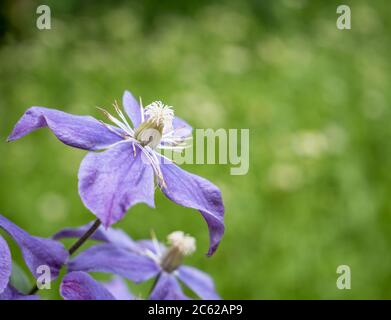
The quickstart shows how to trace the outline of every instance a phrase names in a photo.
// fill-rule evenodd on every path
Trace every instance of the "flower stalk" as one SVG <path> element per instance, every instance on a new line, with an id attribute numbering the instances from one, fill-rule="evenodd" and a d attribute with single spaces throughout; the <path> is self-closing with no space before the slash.
<path id="1" fill-rule="evenodd" d="M 68 249 L 68 252 L 70 256 L 78 250 L 89 238 L 99 227 L 101 225 L 101 221 L 98 219 L 96 219 L 90 228 Z M 38 287 L 36 283 L 35 286 L 30 290 L 29 295 L 33 295 L 34 294 L 38 291 Z"/>
<path id="2" fill-rule="evenodd" d="M 69 253 L 69 255 L 71 255 L 78 250 L 91 235 L 98 229 L 101 224 L 101 221 L 98 219 L 96 219 L 91 227 L 91 228 L 88 229 L 85 234 L 82 235 L 71 247 L 68 251 Z"/>

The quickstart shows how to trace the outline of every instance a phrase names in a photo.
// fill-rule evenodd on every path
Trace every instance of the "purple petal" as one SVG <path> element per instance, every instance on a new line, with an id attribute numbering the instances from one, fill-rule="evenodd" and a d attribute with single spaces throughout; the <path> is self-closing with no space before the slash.
<path id="1" fill-rule="evenodd" d="M 3 239 L 0 234 L 0 293 L 2 293 L 8 285 L 12 270 L 12 263 L 11 254 L 8 246 L 4 239 Z"/>
<path id="2" fill-rule="evenodd" d="M 138 203 L 143 202 L 154 208 L 154 176 L 152 167 L 143 161 L 140 149 L 135 148 L 136 156 L 134 156 L 134 151 L 131 143 L 123 143 L 111 148 L 107 151 L 96 153 L 89 153 L 82 162 L 79 171 L 79 193 L 86 207 L 96 215 L 102 222 L 105 227 L 108 227 L 122 218 L 123 216 L 130 207 Z"/>
<path id="3" fill-rule="evenodd" d="M 112 243 L 121 246 L 130 250 L 138 251 L 139 249 L 137 245 L 124 231 L 120 229 L 110 228 L 106 229 L 101 225 L 88 239 Z M 59 240 L 65 238 L 79 238 L 91 227 L 92 223 L 89 223 L 83 226 L 72 228 L 65 228 L 53 235 L 52 239 Z"/>
<path id="4" fill-rule="evenodd" d="M 178 282 L 173 274 L 165 273 L 167 272 L 162 272 L 160 275 L 158 280 L 149 298 L 151 300 L 190 300 L 183 292 Z"/>
<path id="5" fill-rule="evenodd" d="M 37 272 L 37 268 L 42 265 L 46 265 L 50 267 L 52 280 L 58 276 L 60 268 L 64 265 L 68 257 L 68 253 L 62 244 L 54 240 L 31 236 L 26 232 L 1 215 L 0 216 L 0 228 L 4 229 L 17 243 L 21 250 L 26 263 L 33 275 L 37 278 L 41 275 Z"/>
<path id="6" fill-rule="evenodd" d="M 164 253 L 167 249 L 167 247 L 163 244 L 157 241 L 156 240 L 156 244 L 151 240 L 137 240 L 136 243 L 137 247 L 145 252 L 145 250 L 148 250 L 155 254 L 158 254 L 160 257 L 160 253 Z"/>
<path id="7" fill-rule="evenodd" d="M 103 286 L 114 296 L 116 300 L 134 300 L 135 298 L 131 292 L 130 292 L 126 283 L 121 277 L 116 276 L 109 282 L 103 283 Z"/>
<path id="8" fill-rule="evenodd" d="M 139 104 L 132 94 L 128 91 L 125 91 L 123 95 L 123 106 L 125 111 L 131 120 L 133 124 L 134 128 L 136 128 L 141 124 L 142 120 L 141 113 L 141 109 Z"/>
<path id="9" fill-rule="evenodd" d="M 224 233 L 224 207 L 220 191 L 217 187 L 207 180 L 196 175 L 186 172 L 173 163 L 167 163 L 166 159 L 160 165 L 166 187 L 162 188 L 163 193 L 171 200 L 183 206 L 199 210 L 206 221 L 209 229 L 210 243 L 208 254 L 209 257 L 215 252 Z"/>
<path id="10" fill-rule="evenodd" d="M 176 116 L 175 115 L 173 122 L 173 127 L 175 131 L 175 134 L 173 135 L 184 138 L 189 136 L 192 135 L 192 128 L 187 122 L 180 118 Z"/>
<path id="11" fill-rule="evenodd" d="M 151 259 L 146 256 L 140 255 L 112 244 L 98 244 L 82 252 L 68 263 L 69 271 L 102 272 L 115 274 L 131 280 L 135 282 L 142 282 L 156 275 L 160 270 L 159 266 Z"/>
<path id="12" fill-rule="evenodd" d="M 61 284 L 60 289 L 60 293 L 62 297 L 66 300 L 115 300 L 114 296 L 100 283 L 94 279 L 86 273 L 82 272 L 71 272 L 64 277 Z"/>
<path id="13" fill-rule="evenodd" d="M 30 107 L 16 124 L 11 134 L 8 138 L 8 141 L 13 141 L 18 139 L 39 128 L 48 127 L 55 135 L 63 143 L 73 147 L 88 150 L 100 150 L 109 146 L 123 139 L 120 136 L 112 132 L 105 126 L 93 117 L 72 115 L 58 110 L 41 107 Z"/>
<path id="14" fill-rule="evenodd" d="M 177 274 L 179 279 L 183 282 L 202 299 L 207 300 L 217 300 L 221 299 L 215 290 L 214 283 L 211 277 L 207 274 L 195 268 L 187 266 L 182 266 L 177 269 Z"/>
<path id="15" fill-rule="evenodd" d="M 13 287 L 10 285 L 9 284 L 1 294 L 0 292 L 0 300 L 39 300 L 39 297 L 36 295 L 25 295 L 21 293 Z"/>

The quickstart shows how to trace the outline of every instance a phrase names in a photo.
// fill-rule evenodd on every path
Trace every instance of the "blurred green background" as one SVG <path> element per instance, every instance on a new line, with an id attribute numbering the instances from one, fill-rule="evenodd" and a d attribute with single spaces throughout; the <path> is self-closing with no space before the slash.
<path id="1" fill-rule="evenodd" d="M 250 169 L 247 175 L 231 176 L 229 165 L 186 165 L 185 169 L 208 178 L 221 188 L 226 207 L 226 233 L 219 249 L 212 258 L 206 258 L 208 239 L 206 224 L 196 211 L 179 207 L 156 192 L 157 210 L 152 210 L 144 205 L 135 206 L 116 226 L 124 229 L 136 239 L 148 238 L 152 228 L 162 241 L 170 231 L 183 230 L 197 237 L 198 251 L 187 261 L 214 276 L 219 293 L 226 299 L 312 299 L 391 298 L 391 246 L 390 99 L 391 8 L 388 1 L 344 1 L 352 10 L 352 30 L 336 29 L 337 1 L 118 1 L 44 1 L 52 10 L 52 29 L 40 31 L 35 26 L 37 1 L 1 1 L 0 27 L 0 212 L 33 234 L 47 237 L 65 226 L 79 226 L 95 218 L 83 205 L 77 193 L 77 173 L 80 162 L 86 153 L 63 145 L 47 130 L 40 130 L 16 142 L 8 144 L 4 141 L 17 120 L 28 107 L 35 105 L 56 108 L 77 114 L 91 114 L 102 119 L 95 106 L 110 106 L 127 88 L 146 103 L 159 99 L 175 107 L 176 113 L 197 128 L 250 128 Z M 351 290 L 338 290 L 336 269 L 340 265 L 349 265 L 351 269 Z M 136 294 L 146 293 L 149 284 L 131 287 Z M 48 298 L 57 297 L 55 288 L 44 295 Z"/>

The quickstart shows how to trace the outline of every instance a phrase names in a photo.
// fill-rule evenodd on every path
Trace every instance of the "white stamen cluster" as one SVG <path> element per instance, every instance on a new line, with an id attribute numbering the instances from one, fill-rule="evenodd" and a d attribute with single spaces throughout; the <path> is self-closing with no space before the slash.
<path id="1" fill-rule="evenodd" d="M 174 111 L 172 110 L 172 106 L 169 106 L 164 104 L 160 101 L 155 101 L 145 107 L 145 115 L 148 116 L 148 119 L 153 122 L 157 125 L 159 126 L 163 126 L 164 130 L 164 132 L 168 132 L 172 130 L 173 128 Z"/>
<path id="2" fill-rule="evenodd" d="M 103 122 L 102 123 L 108 130 L 124 139 L 107 147 L 110 148 L 123 143 L 132 143 L 134 155 L 136 155 L 136 145 L 138 145 L 143 153 L 149 161 L 159 182 L 160 187 L 165 187 L 165 182 L 161 171 L 158 157 L 155 149 L 168 149 L 179 152 L 191 145 L 186 145 L 186 141 L 191 140 L 192 136 L 186 137 L 179 135 L 181 128 L 173 129 L 174 112 L 171 106 L 166 105 L 160 101 L 153 102 L 144 109 L 140 98 L 140 110 L 142 123 L 136 128 L 132 128 L 125 115 L 116 102 L 112 105 L 118 117 L 115 117 L 106 110 L 99 108 L 104 114 L 115 126 L 109 125 Z M 157 129 L 162 135 L 151 136 L 148 132 L 152 131 L 149 129 Z M 168 159 L 164 155 L 159 154 L 160 157 Z"/>
<path id="3" fill-rule="evenodd" d="M 189 255 L 193 253 L 196 249 L 196 243 L 195 238 L 185 234 L 184 232 L 180 231 L 175 231 L 168 235 L 167 239 L 169 244 L 173 247 L 177 248 L 184 256 Z"/>
<path id="4" fill-rule="evenodd" d="M 168 235 L 167 240 L 168 238 L 169 247 L 165 248 L 159 244 L 154 233 L 152 236 L 152 242 L 155 250 L 145 249 L 144 254 L 153 259 L 156 263 L 160 265 L 163 270 L 169 273 L 174 272 L 182 263 L 184 256 L 189 255 L 194 252 L 196 248 L 195 239 L 181 231 L 176 231 Z"/>

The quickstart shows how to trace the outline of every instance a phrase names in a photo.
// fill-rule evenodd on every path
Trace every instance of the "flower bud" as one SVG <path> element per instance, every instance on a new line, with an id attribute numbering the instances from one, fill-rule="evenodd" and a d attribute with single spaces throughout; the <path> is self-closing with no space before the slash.
<path id="1" fill-rule="evenodd" d="M 196 249 L 196 243 L 194 238 L 188 235 L 186 235 L 181 231 L 175 231 L 168 236 L 168 242 L 170 246 L 165 254 L 162 259 L 161 266 L 166 272 L 172 272 L 178 268 L 182 262 L 184 256 L 192 254 Z"/>
<path id="2" fill-rule="evenodd" d="M 145 109 L 145 113 L 146 119 L 136 130 L 134 135 L 135 139 L 139 141 L 142 146 L 149 146 L 154 149 L 158 146 L 162 137 L 163 132 L 171 131 L 173 127 L 172 123 L 174 118 L 174 113 L 171 106 L 164 105 L 161 101 L 156 101 L 148 105 Z"/>

